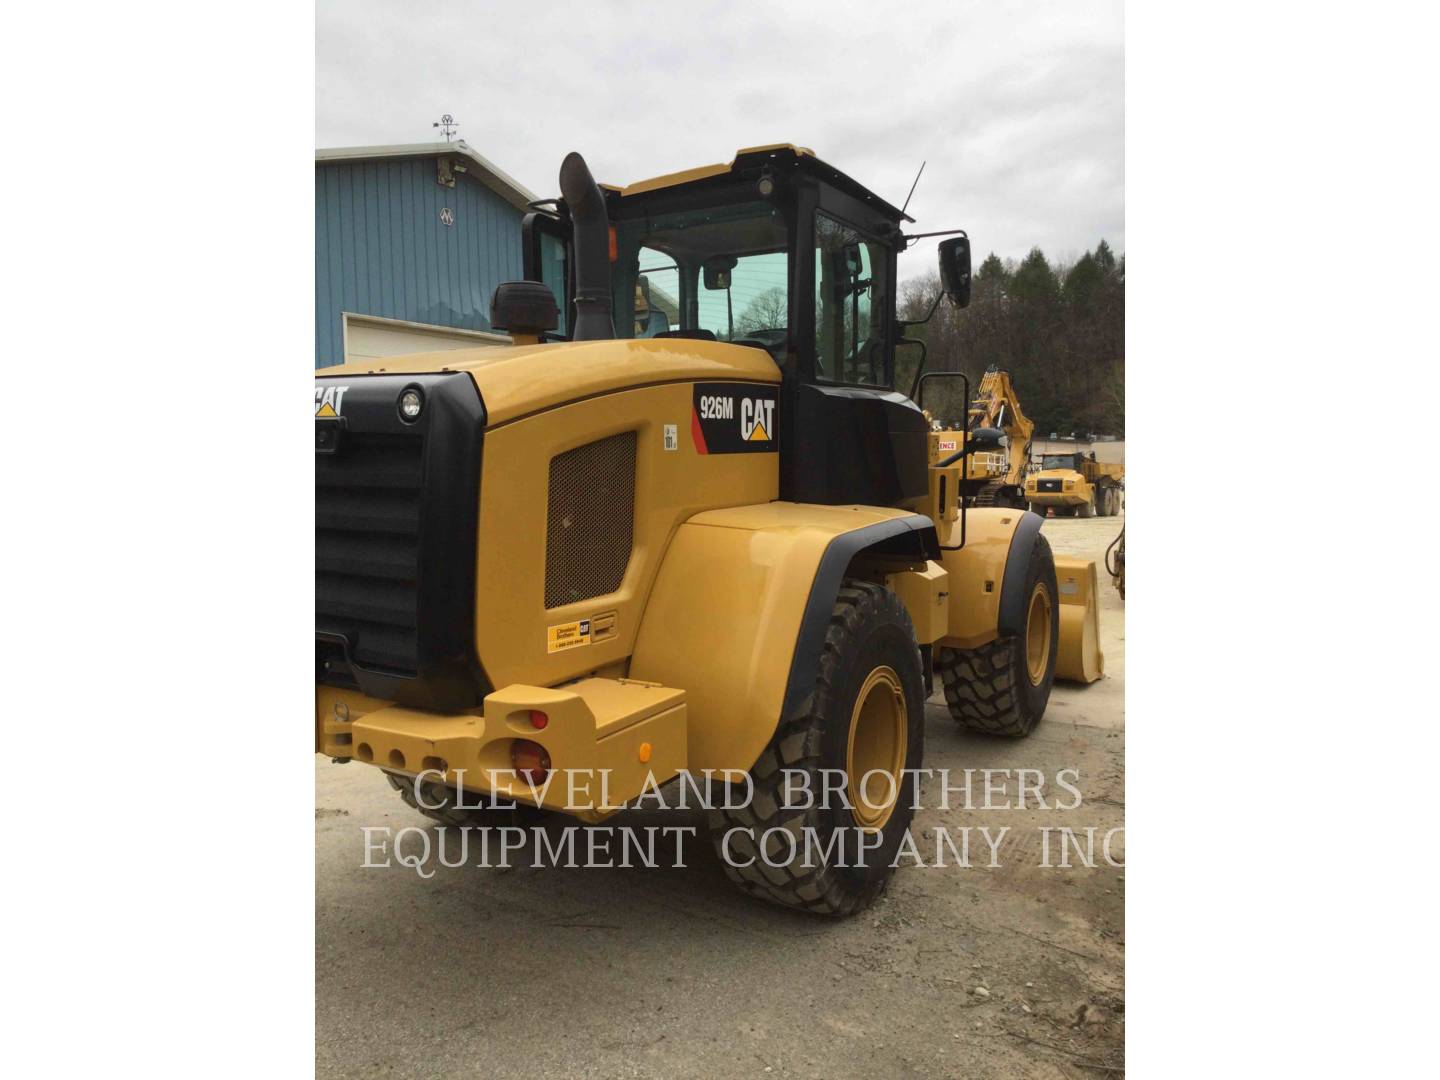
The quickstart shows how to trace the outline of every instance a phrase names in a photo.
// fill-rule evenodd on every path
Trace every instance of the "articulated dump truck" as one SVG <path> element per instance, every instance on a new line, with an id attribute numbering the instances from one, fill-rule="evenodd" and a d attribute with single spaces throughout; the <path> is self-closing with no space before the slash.
<path id="1" fill-rule="evenodd" d="M 1100 517 L 1117 515 L 1122 507 L 1124 468 L 1121 464 L 1097 462 L 1094 453 L 1076 452 L 1042 455 L 1039 469 L 1025 479 L 1025 495 L 1033 512 L 1043 516 L 1053 507 L 1056 516 Z"/>
<path id="2" fill-rule="evenodd" d="M 961 464 L 930 465 L 926 416 L 894 386 L 896 268 L 908 216 L 802 148 L 775 146 L 743 150 L 732 161 L 617 188 L 598 185 L 577 153 L 560 167 L 561 197 L 524 218 L 524 281 L 502 284 L 492 299 L 493 321 L 515 344 L 322 367 L 316 376 L 316 751 L 383 770 L 407 803 L 448 825 L 493 825 L 511 804 L 599 822 L 655 786 L 708 771 L 754 792 L 749 800 L 716 802 L 708 821 L 733 882 L 758 898 L 839 916 L 863 909 L 883 890 L 914 809 L 907 771 L 923 765 L 924 704 L 937 672 L 951 717 L 964 730 L 1024 737 L 1042 720 L 1055 676 L 1100 677 L 1093 564 L 1054 559 L 1037 516 L 1020 509 L 961 506 Z M 797 850 L 788 863 L 779 833 L 804 827 L 825 838 L 843 831 L 865 840 L 863 861 Z M 940 245 L 942 281 L 953 304 L 969 302 L 970 243 L 958 230 Z M 843 776 L 836 798 L 788 809 L 781 789 L 786 776 Z M 562 776 L 588 769 L 605 797 L 578 802 Z"/>

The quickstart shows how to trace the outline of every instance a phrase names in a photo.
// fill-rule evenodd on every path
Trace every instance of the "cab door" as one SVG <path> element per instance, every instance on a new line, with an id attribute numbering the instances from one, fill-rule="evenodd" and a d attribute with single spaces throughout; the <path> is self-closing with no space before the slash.
<path id="1" fill-rule="evenodd" d="M 894 390 L 895 226 L 870 207 L 821 182 L 800 191 L 791 321 L 796 349 L 794 363 L 786 366 L 785 408 L 790 424 L 781 423 L 781 498 L 799 502 L 896 506 L 928 491 L 927 425 L 922 412 L 907 396 Z"/>

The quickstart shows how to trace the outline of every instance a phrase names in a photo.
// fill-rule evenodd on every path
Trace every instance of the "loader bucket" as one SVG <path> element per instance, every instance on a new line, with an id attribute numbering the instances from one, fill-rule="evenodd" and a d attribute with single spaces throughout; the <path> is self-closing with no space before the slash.
<path id="1" fill-rule="evenodd" d="M 1104 673 L 1104 658 L 1100 644 L 1096 564 L 1092 561 L 1057 556 L 1054 560 L 1059 594 L 1059 645 L 1054 678 L 1088 684 L 1100 679 Z"/>

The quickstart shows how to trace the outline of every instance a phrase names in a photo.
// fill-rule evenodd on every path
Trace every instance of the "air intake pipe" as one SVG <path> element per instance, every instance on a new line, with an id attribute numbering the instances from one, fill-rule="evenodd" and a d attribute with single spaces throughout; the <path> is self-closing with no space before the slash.
<path id="1" fill-rule="evenodd" d="M 582 156 L 572 151 L 563 160 L 559 175 L 559 187 L 572 219 L 573 235 L 575 325 L 571 338 L 575 341 L 612 339 L 616 336 L 612 314 L 608 219 L 603 196 Z"/>

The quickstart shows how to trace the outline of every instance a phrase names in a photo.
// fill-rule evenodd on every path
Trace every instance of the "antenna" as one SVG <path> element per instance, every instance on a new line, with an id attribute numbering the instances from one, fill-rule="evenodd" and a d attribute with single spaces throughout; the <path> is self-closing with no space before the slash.
<path id="1" fill-rule="evenodd" d="M 904 204 L 901 209 L 901 213 L 904 214 L 912 197 L 927 162 L 922 160 L 922 164 L 918 172 L 907 197 Z"/>
<path id="2" fill-rule="evenodd" d="M 441 129 L 447 143 L 450 142 L 453 135 L 458 129 L 458 125 L 451 114 L 446 113 L 442 115 L 439 121 L 432 123 L 432 127 Z"/>

